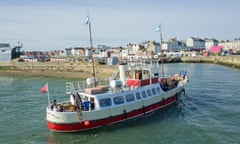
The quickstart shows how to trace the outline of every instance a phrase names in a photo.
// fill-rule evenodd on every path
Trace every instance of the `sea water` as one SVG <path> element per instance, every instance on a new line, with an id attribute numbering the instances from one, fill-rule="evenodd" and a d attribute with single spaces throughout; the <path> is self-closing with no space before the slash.
<path id="1" fill-rule="evenodd" d="M 49 88 L 50 100 L 62 101 L 70 98 L 65 94 L 65 82 L 79 80 L 77 79 L 49 78 L 50 77 L 16 77 L 0 76 L 0 144 L 14 144 L 18 143 L 35 144 L 102 144 L 157 144 L 193 144 L 213 144 L 240 143 L 240 139 L 239 135 L 240 131 L 240 96 L 239 92 L 240 86 L 240 70 L 212 64 L 184 64 L 178 63 L 176 64 L 168 64 L 164 65 L 165 75 L 172 75 L 182 70 L 186 70 L 190 80 L 185 89 L 185 94 L 182 94 L 179 102 L 172 106 L 138 119 L 131 120 L 123 123 L 104 127 L 84 132 L 70 133 L 58 133 L 49 131 L 46 124 L 45 117 L 46 119 L 45 111 L 48 101 L 47 95 L 40 92 L 41 87 L 48 82 Z"/>

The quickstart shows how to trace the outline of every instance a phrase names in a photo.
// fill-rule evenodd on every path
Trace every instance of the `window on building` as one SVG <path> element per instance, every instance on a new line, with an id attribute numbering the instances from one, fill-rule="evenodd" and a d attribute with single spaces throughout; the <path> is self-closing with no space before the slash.
<path id="1" fill-rule="evenodd" d="M 111 99 L 109 98 L 103 98 L 105 99 L 100 99 L 99 102 L 100 102 L 100 106 L 103 107 L 111 106 L 112 104 Z"/>
<path id="2" fill-rule="evenodd" d="M 125 96 L 127 102 L 135 101 L 134 100 L 134 95 L 133 94 L 129 94 Z"/>
<path id="3" fill-rule="evenodd" d="M 119 105 L 119 104 L 123 104 L 124 103 L 124 99 L 123 96 L 118 96 L 113 98 L 114 104 Z"/>

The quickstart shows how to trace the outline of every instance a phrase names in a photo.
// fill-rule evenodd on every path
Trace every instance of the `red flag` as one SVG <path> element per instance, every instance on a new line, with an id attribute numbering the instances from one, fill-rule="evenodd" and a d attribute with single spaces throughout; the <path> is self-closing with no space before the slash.
<path id="1" fill-rule="evenodd" d="M 41 92 L 44 93 L 48 92 L 48 84 L 47 83 L 41 88 Z"/>

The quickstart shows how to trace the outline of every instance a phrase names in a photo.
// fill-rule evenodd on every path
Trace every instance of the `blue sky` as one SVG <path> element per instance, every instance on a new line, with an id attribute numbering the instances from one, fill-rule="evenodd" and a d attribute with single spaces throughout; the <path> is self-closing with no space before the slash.
<path id="1" fill-rule="evenodd" d="M 163 40 L 165 41 L 176 36 L 180 40 L 185 40 L 189 37 L 211 38 L 213 37 L 219 40 L 232 40 L 240 37 L 240 10 L 239 8 L 240 4 L 239 0 L 160 0 L 58 0 L 54 1 L 46 0 L 0 0 L 0 42 L 9 43 L 13 46 L 20 40 L 23 44 L 25 50 L 61 50 L 70 47 L 76 47 L 78 46 L 85 47 L 89 46 L 89 37 L 88 28 L 84 23 L 87 13 L 89 12 L 92 25 L 93 45 L 102 44 L 113 46 L 124 46 L 129 43 L 138 43 L 147 40 L 154 40 L 159 41 L 159 33 L 155 32 L 156 27 L 161 23 L 162 24 Z"/>

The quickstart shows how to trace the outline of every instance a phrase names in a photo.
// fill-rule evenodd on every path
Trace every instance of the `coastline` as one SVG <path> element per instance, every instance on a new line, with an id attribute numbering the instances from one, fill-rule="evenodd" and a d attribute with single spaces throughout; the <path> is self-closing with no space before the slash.
<path id="1" fill-rule="evenodd" d="M 92 67 L 91 63 L 65 63 L 45 62 L 46 63 L 40 62 L 33 62 L 35 63 L 28 62 L 22 63 L 24 62 L 10 62 L 8 63 L 0 63 L 0 75 L 5 76 L 36 76 L 51 77 L 72 78 L 86 79 L 87 78 L 92 77 Z M 96 73 L 96 78 L 101 79 L 105 79 L 112 75 L 115 70 L 116 70 L 116 66 L 101 65 L 97 64 L 95 65 Z"/>
<path id="2" fill-rule="evenodd" d="M 91 77 L 92 77 L 92 64 L 88 62 L 22 62 L 10 61 L 12 62 L 3 63 L 5 62 L 0 63 L 0 75 L 3 76 L 36 76 L 49 77 L 70 78 L 74 78 L 85 79 Z M 213 56 L 205 57 L 201 56 L 198 56 L 194 57 L 182 57 L 179 62 L 188 63 L 212 63 L 240 69 L 240 56 Z M 107 65 L 95 64 L 96 76 L 97 79 L 105 79 L 112 75 L 117 69 L 117 67 L 113 65 Z"/>

